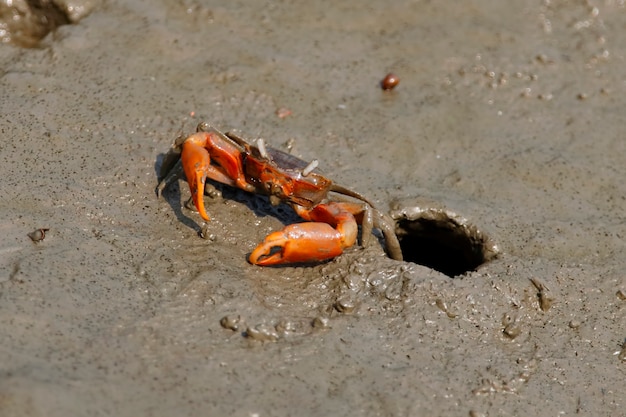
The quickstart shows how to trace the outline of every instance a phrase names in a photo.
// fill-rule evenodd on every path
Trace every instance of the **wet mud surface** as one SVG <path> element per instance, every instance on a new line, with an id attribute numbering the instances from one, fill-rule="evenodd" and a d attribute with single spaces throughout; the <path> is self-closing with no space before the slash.
<path id="1" fill-rule="evenodd" d="M 76 23 L 90 12 L 95 6 L 95 0 L 84 0 L 80 1 L 66 0 L 2 0 L 0 4 L 0 43 L 7 43 L 26 48 L 33 48 L 38 46 L 40 41 L 50 33 L 54 34 L 55 28 L 72 23 Z"/>
<path id="2" fill-rule="evenodd" d="M 0 48 L 0 174 L 0 340 L 0 414 L 6 416 L 127 415 L 382 415 L 578 415 L 613 416 L 623 414 L 626 395 L 626 279 L 624 274 L 626 170 L 624 56 L 626 11 L 622 2 L 525 2 L 515 5 L 486 0 L 446 5 L 437 2 L 268 4 L 145 1 L 99 3 L 73 24 L 60 26 L 30 50 L 7 43 Z M 272 207 L 266 199 L 217 185 L 222 197 L 205 199 L 211 217 L 204 240 L 197 235 L 203 225 L 199 215 L 183 206 L 191 193 L 183 180 L 171 185 L 158 200 L 154 193 L 162 157 L 177 136 L 192 132 L 200 121 L 265 139 L 269 145 L 307 160 L 318 159 L 325 175 L 364 194 L 406 221 L 398 227 L 415 232 L 419 211 L 443 220 L 433 234 L 453 224 L 492 260 L 459 275 L 387 258 L 376 238 L 365 248 L 355 247 L 331 261 L 314 266 L 263 268 L 246 263 L 246 256 L 267 234 L 297 220 L 288 207 Z M 383 92 L 380 82 L 391 71 L 401 80 L 395 88 Z"/>

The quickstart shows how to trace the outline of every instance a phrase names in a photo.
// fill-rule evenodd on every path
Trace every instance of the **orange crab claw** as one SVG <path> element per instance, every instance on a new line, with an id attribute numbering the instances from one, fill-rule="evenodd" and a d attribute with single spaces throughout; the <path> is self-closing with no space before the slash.
<path id="1" fill-rule="evenodd" d="M 210 160 L 209 153 L 195 141 L 191 140 L 187 140 L 183 145 L 183 149 L 181 157 L 183 167 L 192 195 L 193 201 L 200 215 L 204 220 L 209 221 L 209 217 L 205 210 L 203 197 L 204 193 L 204 188 L 210 164 Z"/>
<path id="2" fill-rule="evenodd" d="M 247 182 L 243 169 L 242 152 L 238 145 L 216 130 L 200 131 L 187 137 L 182 145 L 181 160 L 184 172 L 190 187 L 194 204 L 202 218 L 207 221 L 211 220 L 205 210 L 203 197 L 206 178 L 250 192 L 257 190 L 254 185 Z"/>
<path id="3" fill-rule="evenodd" d="M 300 223 L 286 226 L 283 230 L 269 234 L 250 254 L 249 262 L 253 264 L 263 266 L 296 263 L 317 262 L 333 258 L 341 254 L 344 246 L 342 242 L 343 238 L 341 233 L 328 224 L 324 223 Z"/>

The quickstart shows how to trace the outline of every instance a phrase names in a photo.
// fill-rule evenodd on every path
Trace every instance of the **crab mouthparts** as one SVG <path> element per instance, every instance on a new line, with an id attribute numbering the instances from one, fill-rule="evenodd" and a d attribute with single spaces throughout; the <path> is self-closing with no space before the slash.
<path id="1" fill-rule="evenodd" d="M 282 202 L 281 198 L 275 195 L 270 195 L 269 198 L 270 203 L 272 206 L 276 206 L 280 204 Z"/>

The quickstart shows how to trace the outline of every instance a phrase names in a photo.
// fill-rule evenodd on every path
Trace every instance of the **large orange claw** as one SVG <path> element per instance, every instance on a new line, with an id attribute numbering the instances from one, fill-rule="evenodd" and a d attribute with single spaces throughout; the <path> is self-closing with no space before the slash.
<path id="1" fill-rule="evenodd" d="M 198 144 L 196 140 L 188 140 L 184 142 L 181 158 L 184 171 L 191 191 L 193 202 L 202 218 L 207 221 L 210 220 L 204 206 L 204 188 L 210 164 L 210 159 L 209 154 L 206 149 Z"/>
<path id="2" fill-rule="evenodd" d="M 243 169 L 242 150 L 226 136 L 215 130 L 210 131 L 200 131 L 186 138 L 182 146 L 181 160 L 184 172 L 190 187 L 194 204 L 203 219 L 209 222 L 209 217 L 205 210 L 203 197 L 206 178 L 231 186 L 237 187 L 249 192 L 254 192 L 256 189 L 254 185 L 247 182 Z"/>
<path id="3" fill-rule="evenodd" d="M 342 234 L 327 223 L 301 223 L 289 225 L 282 230 L 269 234 L 262 243 L 257 246 L 250 255 L 249 262 L 253 264 L 263 266 L 296 263 L 317 262 L 339 256 L 343 251 Z"/>

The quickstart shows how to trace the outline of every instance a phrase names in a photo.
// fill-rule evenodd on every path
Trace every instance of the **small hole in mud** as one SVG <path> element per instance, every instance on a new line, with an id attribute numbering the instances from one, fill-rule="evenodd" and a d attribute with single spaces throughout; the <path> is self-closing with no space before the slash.
<path id="1" fill-rule="evenodd" d="M 465 219 L 452 212 L 439 208 L 431 209 L 414 208 L 409 210 L 404 209 L 392 214 L 396 221 L 396 231 L 405 261 L 422 265 L 436 270 L 450 277 L 456 277 L 474 270 L 498 256 L 498 249 L 491 239 Z"/>

